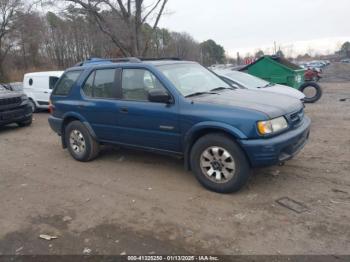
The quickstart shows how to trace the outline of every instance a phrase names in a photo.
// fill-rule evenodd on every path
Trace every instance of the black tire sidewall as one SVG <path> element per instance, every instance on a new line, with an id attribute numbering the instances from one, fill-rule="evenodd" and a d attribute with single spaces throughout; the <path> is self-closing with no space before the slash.
<path id="1" fill-rule="evenodd" d="M 207 135 L 199 139 L 194 145 L 191 151 L 191 168 L 199 182 L 205 187 L 210 190 L 215 192 L 222 193 L 230 193 L 235 192 L 241 189 L 246 183 L 249 177 L 250 169 L 249 164 L 246 157 L 244 153 L 240 148 L 233 140 L 233 139 L 223 134 L 214 134 L 210 135 Z M 223 148 L 227 150 L 231 155 L 234 159 L 236 169 L 234 177 L 226 183 L 217 183 L 213 182 L 203 174 L 200 165 L 200 158 L 203 151 L 212 146 L 218 146 Z"/>
<path id="2" fill-rule="evenodd" d="M 23 127 L 30 126 L 32 123 L 32 116 L 30 116 L 30 118 L 25 120 L 25 121 L 20 122 L 16 123 L 21 127 Z"/>
<path id="3" fill-rule="evenodd" d="M 73 158 L 77 160 L 82 162 L 86 162 L 90 160 L 91 156 L 92 148 L 93 143 L 92 140 L 93 139 L 84 124 L 79 121 L 73 121 L 68 124 L 65 129 L 64 138 L 65 136 L 65 142 L 67 146 L 68 150 Z M 72 130 L 77 130 L 81 132 L 84 138 L 85 142 L 85 150 L 84 154 L 79 155 L 75 153 L 71 146 L 70 141 L 70 135 Z"/>
<path id="4" fill-rule="evenodd" d="M 32 113 L 34 113 L 38 110 L 37 109 L 35 102 L 31 99 L 29 99 L 29 102 L 28 102 L 33 110 L 32 109 Z"/>
<path id="5" fill-rule="evenodd" d="M 314 97 L 310 98 L 305 97 L 304 101 L 306 102 L 304 103 L 314 103 L 318 101 L 322 96 L 322 91 L 321 86 L 314 82 L 305 82 L 299 89 L 300 91 L 304 93 L 304 90 L 308 87 L 312 87 L 316 89 L 316 95 Z"/>

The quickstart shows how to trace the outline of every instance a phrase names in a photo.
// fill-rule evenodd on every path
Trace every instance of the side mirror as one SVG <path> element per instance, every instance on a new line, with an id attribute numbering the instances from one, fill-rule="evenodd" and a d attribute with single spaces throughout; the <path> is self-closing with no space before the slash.
<path id="1" fill-rule="evenodd" d="M 172 101 L 172 99 L 170 95 L 165 90 L 161 89 L 152 89 L 148 91 L 148 99 L 150 102 L 161 103 L 170 104 Z"/>

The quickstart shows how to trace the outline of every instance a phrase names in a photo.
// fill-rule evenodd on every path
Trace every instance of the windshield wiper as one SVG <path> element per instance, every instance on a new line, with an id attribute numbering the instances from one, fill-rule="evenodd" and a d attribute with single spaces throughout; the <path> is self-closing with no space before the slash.
<path id="1" fill-rule="evenodd" d="M 184 97 L 187 97 L 185 98 L 197 96 L 205 94 L 216 94 L 218 93 L 208 92 L 197 92 L 195 93 L 190 94 Z"/>
<path id="2" fill-rule="evenodd" d="M 219 91 L 228 89 L 231 90 L 236 90 L 232 87 L 219 87 L 215 88 L 209 91 Z"/>
<path id="3" fill-rule="evenodd" d="M 270 87 L 276 85 L 275 83 L 269 83 L 264 86 L 260 87 L 257 88 L 265 88 Z"/>
<path id="4" fill-rule="evenodd" d="M 8 86 L 4 84 L 0 84 L 0 88 L 1 86 L 4 90 L 8 90 L 11 91 L 11 90 Z"/>

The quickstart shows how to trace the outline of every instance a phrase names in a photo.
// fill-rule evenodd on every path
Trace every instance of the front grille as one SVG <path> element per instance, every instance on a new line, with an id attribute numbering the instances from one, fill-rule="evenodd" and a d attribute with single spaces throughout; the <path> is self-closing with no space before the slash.
<path id="1" fill-rule="evenodd" d="M 296 112 L 289 115 L 288 118 L 288 119 L 290 122 L 294 127 L 298 126 L 302 123 L 304 116 L 304 110 L 302 107 L 302 109 Z"/>
<path id="2" fill-rule="evenodd" d="M 11 98 L 6 98 L 0 99 L 0 106 L 14 105 L 22 103 L 21 102 L 21 97 L 15 97 Z"/>
<path id="3" fill-rule="evenodd" d="M 14 110 L 8 110 L 0 112 L 0 121 L 6 122 L 27 116 L 31 113 L 31 108 L 26 106 L 27 107 L 21 107 Z"/>

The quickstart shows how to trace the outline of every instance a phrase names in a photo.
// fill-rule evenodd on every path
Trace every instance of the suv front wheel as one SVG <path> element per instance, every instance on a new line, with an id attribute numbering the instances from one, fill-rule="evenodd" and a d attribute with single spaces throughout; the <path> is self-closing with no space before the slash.
<path id="1" fill-rule="evenodd" d="M 84 125 L 84 124 L 79 121 L 72 121 L 66 126 L 65 131 L 65 142 L 72 157 L 79 161 L 86 162 L 90 161 L 97 157 L 99 150 L 99 145 L 97 141 L 91 136 L 88 130 Z"/>
<path id="2" fill-rule="evenodd" d="M 249 177 L 250 169 L 249 164 L 244 153 L 236 143 L 229 137 L 223 134 L 209 134 L 200 138 L 194 145 L 191 151 L 191 166 L 199 182 L 205 187 L 215 192 L 222 193 L 231 193 L 240 190 L 246 183 Z"/>

